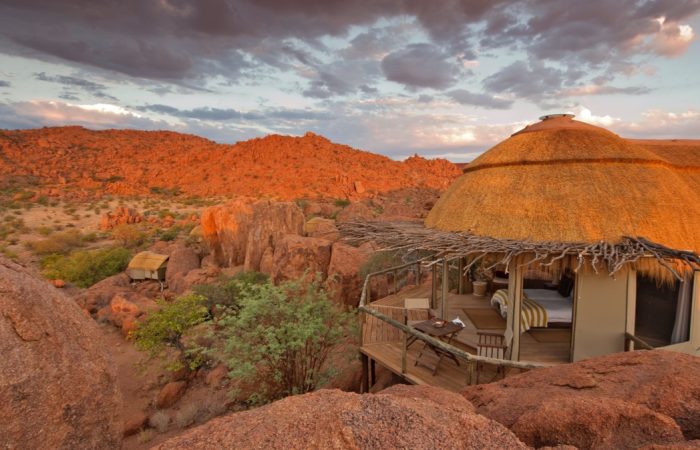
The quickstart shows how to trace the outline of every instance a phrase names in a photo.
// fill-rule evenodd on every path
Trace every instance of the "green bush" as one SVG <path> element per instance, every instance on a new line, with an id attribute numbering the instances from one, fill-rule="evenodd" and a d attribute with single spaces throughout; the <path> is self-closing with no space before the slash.
<path id="1" fill-rule="evenodd" d="M 241 287 L 238 313 L 222 319 L 219 324 L 227 341 L 225 348 L 230 375 L 254 387 L 254 392 L 247 401 L 256 404 L 268 402 L 290 395 L 310 392 L 323 385 L 332 374 L 332 370 L 324 366 L 330 351 L 355 329 L 355 316 L 336 307 L 317 281 L 310 283 L 289 282 L 276 286 L 269 282 L 262 284 L 250 284 Z"/>
<path id="2" fill-rule="evenodd" d="M 238 311 L 239 307 L 239 299 L 242 292 L 249 286 L 255 284 L 261 284 L 268 281 L 268 276 L 262 273 L 253 271 L 249 272 L 242 272 L 213 284 L 193 285 L 193 291 L 205 298 L 204 303 L 212 315 L 216 314 L 218 310 L 223 313 L 225 311 L 229 313 Z"/>
<path id="3" fill-rule="evenodd" d="M 180 297 L 171 302 L 163 300 L 158 301 L 160 309 L 149 314 L 129 336 L 135 340 L 136 347 L 140 350 L 148 352 L 151 358 L 159 357 L 169 348 L 174 348 L 180 351 L 177 359 L 169 364 L 168 368 L 172 370 L 178 370 L 183 367 L 189 367 L 192 371 L 201 365 L 202 359 L 198 353 L 189 351 L 183 343 L 182 338 L 184 333 L 205 321 L 209 316 L 207 308 L 204 304 L 205 297 L 198 294 L 189 294 Z"/>
<path id="4" fill-rule="evenodd" d="M 45 277 L 53 279 L 59 278 L 71 282 L 80 287 L 86 288 L 108 277 L 123 271 L 127 266 L 131 256 L 128 250 L 121 248 L 105 249 L 83 251 L 76 251 L 67 256 L 56 254 L 49 255 L 43 259 L 42 266 Z"/>

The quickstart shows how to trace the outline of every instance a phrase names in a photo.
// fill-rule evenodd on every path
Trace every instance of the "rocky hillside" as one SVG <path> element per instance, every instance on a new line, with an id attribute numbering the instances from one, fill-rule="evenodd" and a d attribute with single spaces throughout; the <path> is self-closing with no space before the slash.
<path id="1" fill-rule="evenodd" d="M 301 137 L 274 135 L 229 145 L 220 144 L 195 136 L 163 131 L 106 130 L 94 131 L 79 127 L 59 127 L 30 130 L 0 131 L 0 180 L 7 184 L 20 178 L 52 188 L 52 193 L 73 193 L 79 196 L 106 193 L 121 195 L 166 194 L 181 193 L 188 196 L 240 195 L 291 200 L 301 198 L 347 198 L 356 199 L 372 197 L 377 193 L 412 187 L 444 190 L 461 171 L 453 164 L 444 160 L 428 160 L 415 156 L 401 162 L 332 142 L 311 132 Z"/>

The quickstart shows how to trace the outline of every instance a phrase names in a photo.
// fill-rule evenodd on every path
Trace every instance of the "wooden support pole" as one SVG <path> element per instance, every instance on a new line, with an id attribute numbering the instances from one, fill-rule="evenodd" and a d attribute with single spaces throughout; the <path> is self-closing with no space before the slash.
<path id="1" fill-rule="evenodd" d="M 401 369 L 401 373 L 405 376 L 407 369 L 407 346 L 408 336 L 406 332 L 402 332 L 402 346 Z M 408 321 L 408 312 L 405 308 L 403 311 L 404 325 L 407 325 Z"/>
<path id="2" fill-rule="evenodd" d="M 449 290 L 449 265 L 447 259 L 443 259 L 442 264 L 442 280 L 441 311 L 441 318 L 447 320 L 448 311 L 447 298 Z"/>
<path id="3" fill-rule="evenodd" d="M 374 359 L 370 358 L 370 388 L 376 384 L 376 362 Z"/>
<path id="4" fill-rule="evenodd" d="M 361 353 L 362 371 L 361 387 L 360 388 L 361 393 L 365 393 L 369 392 L 369 359 L 367 355 Z"/>
<path id="5" fill-rule="evenodd" d="M 436 309 L 437 305 L 437 268 L 435 263 L 431 267 L 432 272 L 431 291 L 431 307 Z"/>
<path id="6" fill-rule="evenodd" d="M 398 270 L 394 270 L 393 273 L 393 292 L 395 295 L 398 291 Z"/>
<path id="7" fill-rule="evenodd" d="M 464 293 L 464 277 L 463 273 L 464 269 L 464 259 L 465 258 L 461 257 L 458 260 L 458 294 L 463 295 Z"/>

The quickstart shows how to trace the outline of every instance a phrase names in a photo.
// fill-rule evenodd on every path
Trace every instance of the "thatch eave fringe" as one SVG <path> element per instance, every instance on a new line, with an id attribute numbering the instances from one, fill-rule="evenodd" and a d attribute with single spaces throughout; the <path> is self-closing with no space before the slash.
<path id="1" fill-rule="evenodd" d="M 539 263 L 543 266 L 549 266 L 568 256 L 575 256 L 578 261 L 578 271 L 588 259 L 593 270 L 597 272 L 600 266 L 604 266 L 611 277 L 626 265 L 633 264 L 642 258 L 653 258 L 677 279 L 683 279 L 677 269 L 684 267 L 691 270 L 700 270 L 700 257 L 692 251 L 674 249 L 650 241 L 642 237 L 623 237 L 616 243 L 601 241 L 593 243 L 573 242 L 537 242 L 524 240 L 499 239 L 483 236 L 479 236 L 466 232 L 451 232 L 428 228 L 417 222 L 367 222 L 348 222 L 337 225 L 344 240 L 352 245 L 370 241 L 377 243 L 384 250 L 403 250 L 409 252 L 428 252 L 447 259 L 488 255 L 498 255 L 496 264 L 509 264 L 517 256 L 526 254 L 534 256 L 522 265 Z"/>

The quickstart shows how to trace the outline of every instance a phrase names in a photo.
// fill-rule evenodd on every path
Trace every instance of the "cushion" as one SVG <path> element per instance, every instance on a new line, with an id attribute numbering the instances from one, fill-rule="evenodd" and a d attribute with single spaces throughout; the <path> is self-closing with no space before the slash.
<path id="1" fill-rule="evenodd" d="M 573 289 L 574 283 L 574 279 L 569 276 L 565 275 L 561 278 L 558 289 L 558 293 L 563 297 L 569 297 Z"/>

